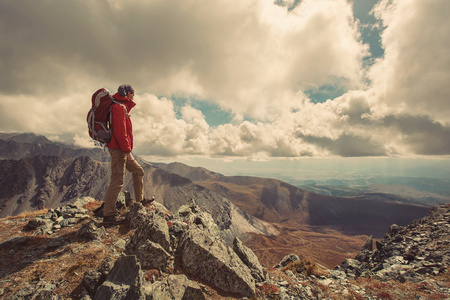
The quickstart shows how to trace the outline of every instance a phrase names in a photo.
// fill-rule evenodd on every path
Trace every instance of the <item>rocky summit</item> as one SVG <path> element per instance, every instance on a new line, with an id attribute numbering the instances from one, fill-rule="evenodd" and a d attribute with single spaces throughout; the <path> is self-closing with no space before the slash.
<path id="1" fill-rule="evenodd" d="M 211 214 L 204 211 L 192 199 L 173 213 L 157 201 L 146 205 L 138 203 L 121 205 L 120 211 L 126 218 L 126 222 L 118 226 L 105 226 L 98 215 L 102 204 L 86 196 L 67 206 L 0 219 L 2 230 L 0 234 L 0 298 L 5 299 L 235 299 L 450 299 L 450 205 L 436 207 L 425 217 L 406 227 L 393 225 L 383 239 L 375 242 L 371 236 L 354 259 L 347 259 L 333 270 L 324 269 L 307 260 L 301 260 L 297 254 L 292 253 L 273 266 L 262 266 L 253 251 L 237 238 L 230 245 L 221 235 L 221 231 Z"/>
<path id="2" fill-rule="evenodd" d="M 405 227 L 394 225 L 391 226 L 388 232 L 381 241 L 375 241 L 375 248 L 371 236 L 355 258 L 356 259 L 347 259 L 335 270 L 343 270 L 348 276 L 355 277 L 369 277 L 378 278 L 381 280 L 396 280 L 402 282 L 410 281 L 413 282 L 421 282 L 427 279 L 428 275 L 437 275 L 445 273 L 450 266 L 450 205 L 432 208 L 426 217 L 414 221 L 414 223 Z"/>

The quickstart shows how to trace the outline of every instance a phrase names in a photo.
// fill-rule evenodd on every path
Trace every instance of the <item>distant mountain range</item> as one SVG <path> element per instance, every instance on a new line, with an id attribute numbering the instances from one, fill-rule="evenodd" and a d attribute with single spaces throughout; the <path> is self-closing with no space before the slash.
<path id="1" fill-rule="evenodd" d="M 102 162 L 109 161 L 110 158 L 108 152 L 103 151 L 98 148 L 88 148 L 70 147 L 52 142 L 45 137 L 32 134 L 33 133 L 25 133 L 21 134 L 17 133 L 0 133 L 0 159 L 5 159 L 16 160 L 27 157 L 39 156 L 40 155 L 47 156 L 70 157 L 88 156 L 97 161 Z"/>
<path id="2" fill-rule="evenodd" d="M 8 135 L 0 135 L 0 181 L 0 217 L 19 214 L 24 211 L 33 211 L 44 207 L 53 208 L 61 206 L 74 201 L 79 197 L 90 196 L 98 200 L 103 200 L 110 180 L 110 168 L 105 151 L 98 148 L 90 149 L 75 148 L 55 144 L 42 137 L 26 134 Z M 243 238 L 249 233 L 265 234 L 269 235 L 277 232 L 272 226 L 246 213 L 234 205 L 227 199 L 213 192 L 193 183 L 189 179 L 167 172 L 162 169 L 154 167 L 149 163 L 141 162 L 145 172 L 144 182 L 145 188 L 144 194 L 148 197 L 155 196 L 158 202 L 163 204 L 172 211 L 176 211 L 180 206 L 189 203 L 191 199 L 211 214 L 221 230 L 223 237 L 230 240 L 236 236 Z M 124 185 L 124 190 L 129 190 L 133 196 L 132 179 L 128 173 Z"/>
<path id="3" fill-rule="evenodd" d="M 384 183 L 367 185 L 362 186 L 356 185 L 326 185 L 317 183 L 306 185 L 300 185 L 300 187 L 306 190 L 325 195 L 344 197 L 353 197 L 357 196 L 374 199 L 389 199 L 400 202 L 405 203 L 429 206 L 441 205 L 450 202 L 450 193 L 440 186 L 445 183 L 448 190 L 450 183 L 440 179 L 420 178 L 395 178 L 394 183 L 401 180 L 405 184 L 388 184 Z M 420 181 L 423 186 L 420 190 L 416 188 L 407 185 Z"/>
<path id="4" fill-rule="evenodd" d="M 157 166 L 168 171 L 190 179 L 197 184 L 201 185 L 229 199 L 236 205 L 255 217 L 269 222 L 321 226 L 325 225 L 342 230 L 350 234 L 369 234 L 381 237 L 389 226 L 394 223 L 401 225 L 409 224 L 412 220 L 424 215 L 430 208 L 420 203 L 406 203 L 399 197 L 339 197 L 318 194 L 301 189 L 280 180 L 247 176 L 225 176 L 200 167 L 190 167 L 181 163 L 172 163 L 167 165 L 161 164 Z"/>
<path id="5" fill-rule="evenodd" d="M 406 225 L 426 214 L 430 208 L 429 204 L 407 201 L 403 197 L 355 195 L 349 197 L 325 195 L 305 190 L 279 180 L 247 176 L 227 176 L 199 167 L 192 167 L 179 163 L 164 164 L 146 162 L 139 159 L 145 171 L 145 197 L 155 196 L 156 200 L 174 212 L 192 199 L 202 208 L 211 213 L 224 238 L 229 241 L 236 235 L 261 250 L 260 257 L 277 260 L 286 255 L 286 251 L 307 252 L 315 259 L 329 265 L 335 264 L 357 251 L 365 239 L 362 235 L 371 235 L 381 239 L 391 224 Z M 53 143 L 44 137 L 31 134 L 0 134 L 0 217 L 17 214 L 26 210 L 31 211 L 44 207 L 53 208 L 64 205 L 84 196 L 89 196 L 103 201 L 110 178 L 109 154 L 99 148 L 85 149 Z M 133 193 L 131 176 L 127 174 L 124 188 Z M 337 240 L 346 241 L 339 244 L 339 250 L 329 242 Z"/>

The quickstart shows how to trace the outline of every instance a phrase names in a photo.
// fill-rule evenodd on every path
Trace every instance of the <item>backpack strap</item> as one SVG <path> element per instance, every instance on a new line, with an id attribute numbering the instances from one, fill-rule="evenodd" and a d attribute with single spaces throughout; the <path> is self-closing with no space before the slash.
<path id="1" fill-rule="evenodd" d="M 123 103 L 119 102 L 112 97 L 112 102 L 116 104 L 118 104 L 124 107 L 126 111 L 126 115 L 129 116 L 131 115 L 129 114 L 127 108 Z"/>
<path id="2" fill-rule="evenodd" d="M 129 114 L 126 106 L 122 103 L 121 103 L 114 99 L 114 97 L 111 97 L 112 102 L 113 102 L 112 104 L 118 104 L 125 108 L 126 114 L 128 116 L 130 116 L 130 114 Z M 112 110 L 111 112 L 112 105 L 109 108 L 109 126 L 112 132 L 113 129 L 112 124 Z M 104 143 L 103 148 L 107 145 L 105 144 Z"/>

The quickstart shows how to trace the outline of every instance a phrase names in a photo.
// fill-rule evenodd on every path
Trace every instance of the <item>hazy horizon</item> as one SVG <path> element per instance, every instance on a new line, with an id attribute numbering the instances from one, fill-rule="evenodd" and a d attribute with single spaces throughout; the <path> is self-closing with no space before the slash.
<path id="1" fill-rule="evenodd" d="M 166 163 L 179 162 L 194 167 L 202 167 L 215 172 L 228 176 L 240 176 L 238 175 L 264 177 L 280 179 L 289 177 L 295 180 L 306 180 L 319 181 L 336 178 L 354 178 L 383 176 L 388 177 L 407 177 L 430 178 L 450 180 L 450 157 L 439 157 L 429 158 L 425 157 L 407 158 L 379 157 L 349 158 L 312 158 L 290 159 L 280 159 L 268 161 L 251 161 L 235 158 L 229 158 L 229 160 L 205 158 L 192 158 L 168 160 L 156 160 L 150 156 L 143 156 L 143 158 L 150 162 L 157 162 Z"/>

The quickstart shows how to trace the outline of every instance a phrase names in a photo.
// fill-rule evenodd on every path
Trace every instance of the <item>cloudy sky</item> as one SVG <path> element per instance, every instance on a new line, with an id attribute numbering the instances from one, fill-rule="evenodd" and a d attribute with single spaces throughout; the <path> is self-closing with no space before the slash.
<path id="1" fill-rule="evenodd" d="M 135 140 L 134 153 L 155 159 L 180 160 L 184 157 L 239 158 L 253 161 L 329 157 L 381 157 L 444 156 L 450 154 L 450 17 L 450 0 L 214 0 L 95 0 L 0 0 L 0 131 L 36 132 L 52 139 L 91 147 L 85 121 L 92 93 L 102 86 L 114 92 L 121 83 L 131 83 L 135 88 L 137 105 L 132 112 Z"/>

